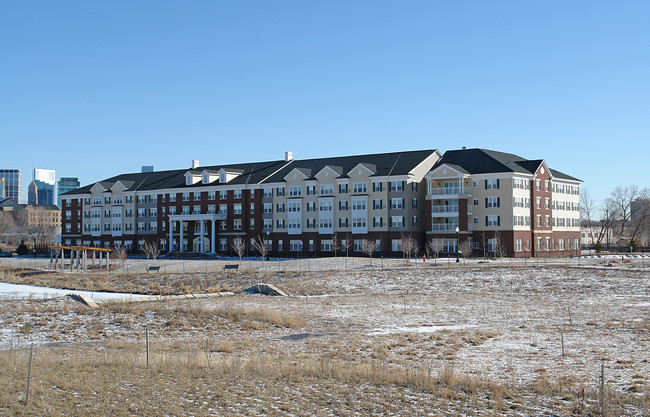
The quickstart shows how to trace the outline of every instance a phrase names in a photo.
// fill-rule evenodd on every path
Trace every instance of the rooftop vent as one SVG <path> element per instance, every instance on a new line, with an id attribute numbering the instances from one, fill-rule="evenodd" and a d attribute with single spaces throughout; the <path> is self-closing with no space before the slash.
<path id="1" fill-rule="evenodd" d="M 462 150 L 466 150 L 467 148 L 467 146 L 462 146 Z"/>
<path id="2" fill-rule="evenodd" d="M 285 161 L 292 161 L 293 159 L 292 152 L 287 152 L 289 151 L 285 152 Z"/>
<path id="3" fill-rule="evenodd" d="M 195 169 L 199 167 L 199 160 L 192 160 L 192 169 Z"/>

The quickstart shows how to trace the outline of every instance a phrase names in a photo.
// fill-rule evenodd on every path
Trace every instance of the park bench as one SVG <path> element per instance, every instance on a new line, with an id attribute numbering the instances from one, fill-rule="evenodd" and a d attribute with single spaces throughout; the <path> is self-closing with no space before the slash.
<path id="1" fill-rule="evenodd" d="M 147 269 L 148 272 L 157 271 L 161 270 L 160 269 L 160 266 L 148 266 Z"/>
<path id="2" fill-rule="evenodd" d="M 224 270 L 238 270 L 239 266 L 239 264 L 228 264 L 224 265 Z"/>

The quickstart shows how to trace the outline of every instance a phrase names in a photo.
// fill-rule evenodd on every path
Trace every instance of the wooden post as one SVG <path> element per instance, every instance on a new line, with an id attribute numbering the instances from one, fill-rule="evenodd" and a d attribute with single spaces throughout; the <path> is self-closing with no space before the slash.
<path id="1" fill-rule="evenodd" d="M 600 396 L 601 416 L 605 416 L 604 394 L 604 388 L 605 390 L 604 383 L 604 364 L 601 364 L 601 383 L 600 392 Z"/>
<path id="2" fill-rule="evenodd" d="M 149 367 L 149 344 L 148 329 L 145 329 L 146 345 L 146 365 L 148 369 Z"/>
<path id="3" fill-rule="evenodd" d="M 563 331 L 561 328 L 561 340 L 562 354 L 563 358 L 565 356 L 564 343 Z"/>
<path id="4" fill-rule="evenodd" d="M 28 374 L 27 381 L 26 396 L 25 403 L 26 407 L 28 405 L 30 389 L 31 377 L 32 366 L 33 350 L 33 343 L 31 343 L 30 348 L 30 354 L 29 361 Z"/>

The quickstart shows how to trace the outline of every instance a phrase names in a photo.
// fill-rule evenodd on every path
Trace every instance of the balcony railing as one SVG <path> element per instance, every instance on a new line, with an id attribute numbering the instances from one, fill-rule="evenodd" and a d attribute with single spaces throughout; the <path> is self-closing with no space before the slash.
<path id="1" fill-rule="evenodd" d="M 459 209 L 458 210 L 458 205 L 434 205 L 436 206 L 432 206 L 432 213 L 457 213 Z"/>
<path id="2" fill-rule="evenodd" d="M 434 223 L 433 222 L 431 231 L 455 232 L 457 227 L 458 227 L 458 224 L 454 223 Z"/>
<path id="3" fill-rule="evenodd" d="M 467 194 L 471 194 L 471 188 L 467 187 L 443 187 L 439 188 L 429 188 L 429 195 L 452 195 Z"/>

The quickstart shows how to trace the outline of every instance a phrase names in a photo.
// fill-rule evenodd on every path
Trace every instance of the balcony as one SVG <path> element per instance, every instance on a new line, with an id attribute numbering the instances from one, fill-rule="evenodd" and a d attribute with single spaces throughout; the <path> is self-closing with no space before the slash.
<path id="1" fill-rule="evenodd" d="M 432 205 L 432 211 L 431 215 L 435 218 L 446 217 L 458 217 L 459 207 L 458 205 Z"/>
<path id="2" fill-rule="evenodd" d="M 434 199 L 442 197 L 445 198 L 452 198 L 455 196 L 467 196 L 471 195 L 471 187 L 441 187 L 439 188 L 429 188 L 428 193 L 426 197 L 428 199 Z"/>
<path id="3" fill-rule="evenodd" d="M 458 225 L 457 223 L 433 223 L 432 226 L 431 231 L 434 232 L 455 232 Z"/>

